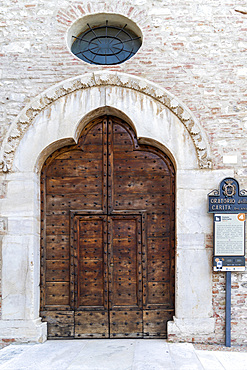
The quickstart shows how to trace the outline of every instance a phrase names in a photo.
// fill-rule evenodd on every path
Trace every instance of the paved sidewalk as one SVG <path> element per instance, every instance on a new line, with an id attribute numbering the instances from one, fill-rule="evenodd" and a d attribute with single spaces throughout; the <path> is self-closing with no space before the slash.
<path id="1" fill-rule="evenodd" d="M 164 340 L 146 340 L 123 339 L 103 340 L 50 340 L 42 344 L 17 344 L 8 346 L 0 350 L 0 369 L 23 370 L 114 370 L 210 370 L 247 370 L 247 353 L 228 352 L 195 350 L 192 344 L 186 343 L 178 344 L 168 343 Z"/>

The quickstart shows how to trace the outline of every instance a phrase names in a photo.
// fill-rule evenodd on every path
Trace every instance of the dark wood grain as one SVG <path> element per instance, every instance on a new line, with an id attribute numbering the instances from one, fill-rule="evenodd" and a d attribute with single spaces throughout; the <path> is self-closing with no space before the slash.
<path id="1" fill-rule="evenodd" d="M 143 313 L 143 317 L 144 337 L 159 338 L 165 338 L 166 337 L 167 329 L 167 321 L 172 320 L 174 313 L 174 311 L 170 310 L 161 310 L 157 309 L 159 310 L 144 310 Z"/>
<path id="2" fill-rule="evenodd" d="M 110 313 L 110 338 L 141 338 L 143 335 L 143 329 L 142 310 L 129 311 L 129 310 L 122 311 L 118 311 L 112 310 Z"/>
<path id="3" fill-rule="evenodd" d="M 78 312 L 75 312 L 75 338 L 109 338 L 109 323 L 108 312 L 102 311 L 82 311 Z"/>
<path id="4" fill-rule="evenodd" d="M 72 311 L 42 311 L 41 314 L 43 321 L 46 321 L 47 323 L 48 334 L 48 338 L 59 337 L 74 337 L 74 312 Z"/>

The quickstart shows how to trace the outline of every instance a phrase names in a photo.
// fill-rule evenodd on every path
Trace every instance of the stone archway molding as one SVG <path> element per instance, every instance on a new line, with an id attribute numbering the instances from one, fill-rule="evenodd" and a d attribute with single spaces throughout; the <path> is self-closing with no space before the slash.
<path id="1" fill-rule="evenodd" d="M 10 127 L 4 140 L 0 154 L 0 172 L 11 172 L 14 158 L 15 152 L 21 140 L 25 133 L 32 124 L 35 117 L 60 98 L 73 93 L 78 90 L 89 89 L 94 87 L 109 86 L 115 86 L 124 89 L 129 89 L 134 90 L 150 97 L 159 102 L 177 116 L 179 120 L 183 123 L 191 138 L 195 147 L 198 161 L 199 168 L 204 169 L 208 169 L 212 168 L 212 162 L 210 156 L 210 148 L 205 134 L 202 128 L 196 118 L 189 109 L 172 94 L 165 89 L 147 80 L 131 75 L 119 72 L 103 71 L 99 71 L 74 77 L 57 84 L 46 90 L 33 99 L 20 113 Z"/>

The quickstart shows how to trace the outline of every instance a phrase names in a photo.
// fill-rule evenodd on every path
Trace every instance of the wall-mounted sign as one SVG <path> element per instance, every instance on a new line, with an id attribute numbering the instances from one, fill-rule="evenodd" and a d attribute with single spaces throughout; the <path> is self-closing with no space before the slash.
<path id="1" fill-rule="evenodd" d="M 211 191 L 208 195 L 209 207 L 209 213 L 247 213 L 247 190 L 239 190 L 239 186 L 238 181 L 233 178 L 226 178 L 221 181 L 220 185 L 219 190 L 215 190 Z"/>
<path id="2" fill-rule="evenodd" d="M 245 271 L 245 213 L 241 213 L 239 214 L 215 214 L 214 217 L 214 270 L 217 271 Z"/>
<path id="3" fill-rule="evenodd" d="M 226 271 L 226 341 L 226 346 L 231 347 L 231 271 L 245 271 L 245 221 L 247 210 L 247 190 L 241 190 L 240 192 L 238 182 L 233 178 L 226 178 L 220 182 L 219 190 L 214 190 L 208 194 L 209 206 L 209 212 L 214 214 L 214 248 L 213 267 L 214 271 Z"/>

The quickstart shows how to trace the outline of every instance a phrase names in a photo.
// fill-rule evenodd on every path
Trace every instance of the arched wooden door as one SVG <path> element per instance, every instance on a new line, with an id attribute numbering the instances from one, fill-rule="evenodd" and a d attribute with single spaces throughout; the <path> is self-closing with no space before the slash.
<path id="1" fill-rule="evenodd" d="M 42 169 L 41 182 L 41 316 L 48 324 L 48 337 L 102 338 L 127 337 L 166 337 L 166 324 L 174 314 L 174 238 L 175 218 L 174 214 L 175 188 L 175 172 L 172 163 L 164 153 L 154 147 L 147 145 L 139 145 L 133 130 L 127 123 L 115 117 L 105 116 L 94 120 L 84 128 L 77 145 L 65 147 L 54 152 L 46 161 Z"/>

